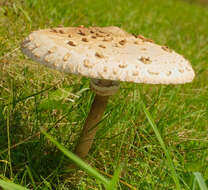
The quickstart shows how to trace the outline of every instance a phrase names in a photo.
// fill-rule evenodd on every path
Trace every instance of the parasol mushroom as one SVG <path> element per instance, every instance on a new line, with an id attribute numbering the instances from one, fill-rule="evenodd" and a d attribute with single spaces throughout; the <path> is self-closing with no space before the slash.
<path id="1" fill-rule="evenodd" d="M 182 56 L 165 46 L 156 45 L 151 39 L 146 38 L 141 35 L 135 36 L 128 33 L 117 27 L 112 26 L 108 27 L 81 27 L 73 27 L 46 29 L 32 32 L 22 43 L 22 50 L 26 55 L 34 60 L 51 68 L 67 73 L 71 73 L 91 78 L 90 85 L 91 90 L 96 93 L 91 109 L 84 126 L 78 143 L 76 147 L 75 152 L 78 156 L 84 159 L 86 157 L 91 146 L 97 129 L 97 125 L 101 119 L 108 101 L 109 96 L 113 95 L 119 88 L 119 81 L 154 84 L 180 84 L 192 81 L 195 75 L 190 63 Z"/>

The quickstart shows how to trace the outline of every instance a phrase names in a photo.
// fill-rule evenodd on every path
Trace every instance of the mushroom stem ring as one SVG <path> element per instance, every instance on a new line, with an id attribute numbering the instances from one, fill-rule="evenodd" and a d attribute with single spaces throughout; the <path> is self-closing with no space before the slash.
<path id="1" fill-rule="evenodd" d="M 90 83 L 90 87 L 92 91 L 101 96 L 110 96 L 116 93 L 119 89 L 119 83 L 118 81 L 114 81 L 101 79 L 91 79 Z"/>
<path id="2" fill-rule="evenodd" d="M 108 101 L 109 96 L 110 96 L 117 92 L 119 88 L 119 83 L 114 81 L 106 80 L 102 80 L 92 79 L 91 82 L 90 86 L 92 90 L 96 93 L 94 100 L 92 104 L 91 109 L 87 118 L 84 126 L 78 143 L 75 149 L 75 153 L 81 158 L 84 159 L 87 155 L 90 149 L 93 142 L 93 140 L 96 134 L 98 124 L 102 118 L 103 115 Z"/>

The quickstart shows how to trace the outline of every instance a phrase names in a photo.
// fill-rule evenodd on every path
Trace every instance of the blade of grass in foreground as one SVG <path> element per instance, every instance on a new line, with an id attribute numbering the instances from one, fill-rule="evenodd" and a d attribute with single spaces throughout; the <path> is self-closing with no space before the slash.
<path id="1" fill-rule="evenodd" d="M 202 176 L 200 172 L 194 172 L 194 175 L 199 185 L 201 190 L 208 190 L 208 189 Z"/>
<path id="2" fill-rule="evenodd" d="M 121 168 L 118 168 L 115 172 L 113 177 L 109 183 L 106 188 L 108 190 L 113 190 L 117 189 L 117 185 L 119 180 L 119 176 L 121 171 Z"/>
<path id="3" fill-rule="evenodd" d="M 0 187 L 4 188 L 6 190 L 30 190 L 26 188 L 11 182 L 7 182 L 2 180 L 0 180 Z"/>
<path id="4" fill-rule="evenodd" d="M 60 144 L 52 137 L 44 131 L 42 130 L 41 132 L 53 143 L 69 158 L 74 162 L 81 168 L 87 172 L 89 174 L 93 176 L 100 181 L 106 186 L 110 185 L 109 184 L 109 180 L 104 177 L 98 172 L 90 166 L 77 156 L 68 150 L 63 146 Z"/>
<path id="5" fill-rule="evenodd" d="M 170 155 L 168 147 L 167 149 L 163 140 L 155 123 L 145 105 L 141 94 L 141 90 L 139 90 L 139 94 L 141 102 L 141 105 L 144 112 L 149 122 L 149 123 L 151 126 L 162 148 L 163 149 L 167 159 L 167 161 L 171 171 L 172 177 L 176 185 L 176 189 L 179 190 L 181 189 L 180 186 L 179 180 L 177 174 L 172 160 Z"/>

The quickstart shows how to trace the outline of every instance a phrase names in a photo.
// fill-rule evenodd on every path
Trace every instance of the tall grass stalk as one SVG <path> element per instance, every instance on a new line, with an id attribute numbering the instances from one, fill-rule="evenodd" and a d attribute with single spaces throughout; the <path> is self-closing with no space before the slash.
<path id="1" fill-rule="evenodd" d="M 149 123 L 153 130 L 165 154 L 167 159 L 168 165 L 171 171 L 172 177 L 176 185 L 176 189 L 179 190 L 181 189 L 180 184 L 175 168 L 174 164 L 171 158 L 169 149 L 166 146 L 161 136 L 156 124 L 155 123 L 151 115 L 146 107 L 146 106 L 143 100 L 141 92 L 141 87 L 139 90 L 139 94 L 141 102 L 141 106 L 147 118 Z"/>
<path id="2" fill-rule="evenodd" d="M 195 179 L 196 179 L 198 183 L 201 190 L 208 190 L 208 189 L 202 176 L 200 172 L 194 172 Z"/>
<path id="3" fill-rule="evenodd" d="M 102 182 L 105 186 L 109 185 L 109 183 L 110 183 L 108 179 L 107 179 L 94 169 L 77 156 L 68 150 L 54 139 L 54 138 L 44 131 L 42 129 L 42 132 L 51 142 L 57 146 L 57 148 L 61 150 L 62 152 L 82 169 L 84 170 L 89 174 L 93 176 L 98 180 Z"/>

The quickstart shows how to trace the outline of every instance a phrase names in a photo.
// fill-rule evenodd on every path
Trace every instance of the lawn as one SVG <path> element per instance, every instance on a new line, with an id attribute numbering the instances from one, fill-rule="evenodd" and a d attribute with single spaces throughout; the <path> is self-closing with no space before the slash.
<path id="1" fill-rule="evenodd" d="M 69 177 L 66 177 L 66 166 L 71 162 L 44 134 L 40 133 L 40 129 L 45 129 L 57 141 L 69 150 L 73 151 L 90 108 L 94 95 L 89 89 L 89 79 L 73 75 L 69 75 L 52 70 L 38 64 L 23 55 L 20 50 L 20 43 L 33 30 L 58 26 L 106 26 L 113 25 L 118 26 L 133 34 L 141 34 L 152 39 L 158 44 L 167 46 L 181 54 L 190 61 L 196 73 L 196 77 L 192 83 L 181 85 L 156 85 L 121 83 L 120 91 L 110 98 L 104 117 L 101 123 L 94 143 L 87 159 L 88 163 L 104 176 L 110 179 L 116 170 L 121 167 L 118 189 L 138 189 L 171 190 L 177 188 L 165 153 L 153 129 L 145 109 L 150 113 L 150 117 L 157 128 L 169 152 L 177 174 L 181 189 L 194 190 L 200 189 L 193 172 L 199 172 L 208 186 L 208 69 L 208 8 L 199 5 L 177 0 L 128 0 L 78 0 L 58 0 L 0 0 L 0 180 L 15 183 L 31 189 L 64 189 L 102 189 L 100 182 L 86 172 L 79 170 L 71 172 Z"/>

